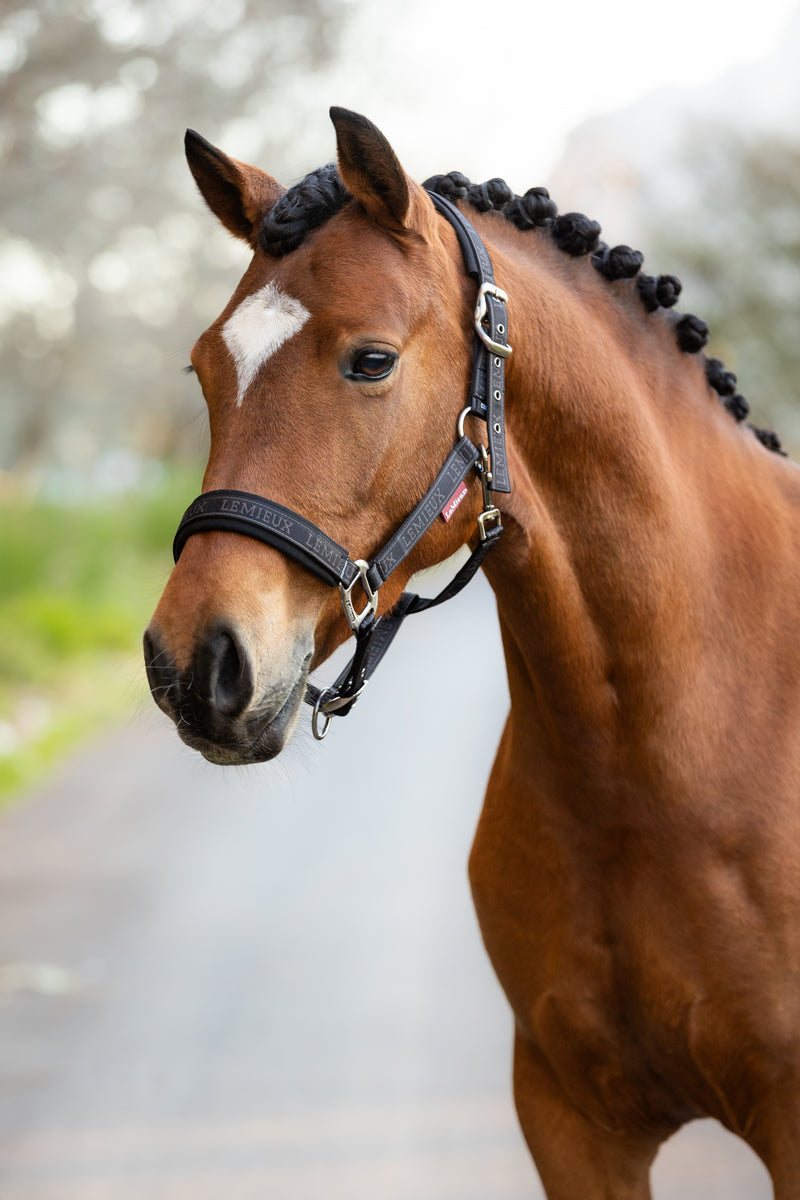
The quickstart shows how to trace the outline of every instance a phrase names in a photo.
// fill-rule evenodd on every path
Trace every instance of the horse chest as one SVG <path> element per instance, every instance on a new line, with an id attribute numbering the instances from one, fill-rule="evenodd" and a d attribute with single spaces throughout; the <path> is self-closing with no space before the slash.
<path id="1" fill-rule="evenodd" d="M 653 841 L 640 834 L 606 840 L 566 835 L 529 802 L 514 803 L 507 788 L 492 785 L 473 846 L 469 869 L 477 912 L 489 956 L 514 1011 L 519 1032 L 541 1056 L 575 1106 L 605 1128 L 653 1127 L 711 1112 L 733 1124 L 729 1114 L 740 1107 L 744 1124 L 752 1097 L 762 1091 L 781 1062 L 797 1054 L 799 949 L 787 928 L 776 938 L 777 919 L 752 892 L 749 879 L 763 874 L 763 863 L 749 871 L 705 846 L 660 857 Z"/>

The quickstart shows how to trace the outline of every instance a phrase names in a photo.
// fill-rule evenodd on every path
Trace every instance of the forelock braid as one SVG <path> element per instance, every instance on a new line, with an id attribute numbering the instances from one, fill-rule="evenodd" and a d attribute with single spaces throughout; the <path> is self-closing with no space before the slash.
<path id="1" fill-rule="evenodd" d="M 277 202 L 264 218 L 259 234 L 259 243 L 265 252 L 274 257 L 281 257 L 297 248 L 310 230 L 319 226 L 341 209 L 351 196 L 340 179 L 335 163 L 330 163 L 313 172 L 291 187 Z"/>

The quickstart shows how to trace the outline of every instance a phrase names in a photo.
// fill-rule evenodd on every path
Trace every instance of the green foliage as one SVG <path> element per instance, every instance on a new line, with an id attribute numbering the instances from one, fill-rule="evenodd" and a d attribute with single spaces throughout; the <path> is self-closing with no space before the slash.
<path id="1" fill-rule="evenodd" d="M 97 506 L 66 507 L 14 498 L 0 499 L 0 627 L 5 632 L 0 642 L 0 797 L 33 779 L 66 748 L 143 698 L 147 688 L 141 658 L 141 637 L 171 567 L 170 545 L 179 516 L 196 490 L 199 478 L 176 477 L 146 497 L 125 496 Z"/>

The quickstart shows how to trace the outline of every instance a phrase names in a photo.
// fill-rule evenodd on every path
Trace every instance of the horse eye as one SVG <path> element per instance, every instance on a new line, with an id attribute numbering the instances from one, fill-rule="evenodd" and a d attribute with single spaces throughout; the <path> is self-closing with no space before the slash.
<path id="1" fill-rule="evenodd" d="M 392 371 L 397 360 L 397 356 L 390 352 L 375 350 L 366 350 L 358 353 L 352 363 L 351 372 L 353 377 L 372 380 L 379 380 L 387 377 Z"/>

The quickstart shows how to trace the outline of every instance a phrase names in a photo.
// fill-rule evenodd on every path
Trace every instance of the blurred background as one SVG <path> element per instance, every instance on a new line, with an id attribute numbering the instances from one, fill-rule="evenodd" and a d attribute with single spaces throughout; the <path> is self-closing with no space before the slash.
<path id="1" fill-rule="evenodd" d="M 78 732 L 130 698 L 116 695 L 113 679 L 140 689 L 140 671 L 128 675 L 115 656 L 129 654 L 169 567 L 168 546 L 176 517 L 194 494 L 206 451 L 207 423 L 196 381 L 182 374 L 191 344 L 226 302 L 248 255 L 204 210 L 182 157 L 182 130 L 191 125 L 233 155 L 262 165 L 288 185 L 333 155 L 332 101 L 368 113 L 385 131 L 416 178 L 457 168 L 476 180 L 502 175 L 518 192 L 544 182 L 563 211 L 578 209 L 601 221 L 608 242 L 625 241 L 643 250 L 650 270 L 678 273 L 685 283 L 683 306 L 710 321 L 714 350 L 736 372 L 758 422 L 774 426 L 790 446 L 799 442 L 800 340 L 797 335 L 800 72 L 800 12 L 792 0 L 763 0 L 756 23 L 715 4 L 676 0 L 657 14 L 624 0 L 595 9 L 513 2 L 489 20 L 476 0 L 466 0 L 455 19 L 448 5 L 409 0 L 396 12 L 373 0 L 221 0 L 210 6 L 195 0 L 89 0 L 7 8 L 0 21 L 0 163 L 0 362 L 4 395 L 0 412 L 0 599 L 4 626 L 15 632 L 0 648 L 0 790 L 13 789 Z M 507 120 L 492 119 L 493 98 L 500 90 Z M 99 711 L 94 671 L 107 672 Z"/>
<path id="2" fill-rule="evenodd" d="M 138 642 L 169 572 L 173 527 L 199 487 L 208 429 L 197 382 L 183 373 L 193 341 L 227 301 L 248 257 L 203 208 L 182 158 L 182 132 L 189 125 L 236 157 L 261 165 L 288 185 L 334 155 L 330 103 L 363 111 L 382 128 L 415 178 L 457 168 L 477 181 L 500 174 L 518 191 L 544 183 L 562 210 L 580 209 L 601 222 L 605 239 L 641 248 L 649 271 L 677 273 L 684 282 L 683 307 L 710 322 L 713 351 L 736 373 L 758 424 L 774 426 L 792 453 L 800 447 L 800 70 L 800 11 L 795 0 L 761 0 L 756 14 L 716 0 L 556 5 L 510 0 L 500 6 L 368 0 L 88 0 L 17 5 L 0 5 L 0 628 L 0 896 L 0 1010 L 9 1058 L 5 1196 L 206 1195 L 198 1182 L 125 1191 L 139 1121 L 182 1121 L 201 1089 L 251 1134 L 210 1133 L 208 1105 L 180 1135 L 181 1163 L 203 1143 L 251 1156 L 262 1142 L 300 1147 L 320 1113 L 343 1112 L 344 1132 L 319 1169 L 330 1196 L 333 1162 L 342 1169 L 341 1195 L 373 1195 L 376 1176 L 364 1171 L 359 1129 L 383 1146 L 390 1129 L 433 1129 L 451 1148 L 436 1168 L 421 1154 L 419 1180 L 399 1166 L 409 1142 L 392 1143 L 396 1174 L 381 1174 L 382 1195 L 534 1195 L 507 1097 L 509 1025 L 470 915 L 463 865 L 507 701 L 490 593 L 480 585 L 460 609 L 404 633 L 406 651 L 360 710 L 320 749 L 304 734 L 285 761 L 237 774 L 203 767 L 181 749 L 146 697 Z M 207 962 L 179 956 L 204 912 L 216 954 L 240 926 L 273 933 L 285 991 L 268 975 L 248 982 L 277 1006 L 240 1037 L 244 1062 L 258 1039 L 270 1061 L 271 1091 L 225 1077 L 225 1056 L 200 1079 L 193 1042 L 179 1059 L 180 1087 L 159 1074 L 191 997 L 218 990 L 217 1028 L 203 1032 L 207 1052 L 241 1016 Z M 367 917 L 366 960 L 345 983 L 338 959 L 339 1016 L 323 1037 L 308 1002 L 313 957 Z M 356 1070 L 357 1084 L 341 1084 L 358 1045 L 380 1059 L 386 1021 L 428 1030 L 415 1045 L 396 1040 L 383 1067 Z M 111 1143 L 123 1167 L 97 1177 L 93 1136 L 102 1111 L 115 1116 Z M 366 799 L 362 783 L 403 738 L 410 764 Z M 114 1099 L 95 1083 L 124 1043 L 135 1061 Z M 254 1195 L 316 1195 L 315 1178 L 266 1182 L 255 1172 Z M 414 655 L 439 663 L 442 694 L 414 694 Z M 399 1004 L 387 936 L 419 992 Z M 164 975 L 177 1009 L 152 1006 L 142 978 Z M 102 1019 L 114 990 L 136 997 L 136 1016 Z M 56 1041 L 58 1028 L 95 1062 L 91 1077 Z M 151 1163 L 173 1162 L 175 1143 L 150 1131 Z M 761 1194 L 726 1141 L 724 1160 L 752 1197 Z M 211 877 L 230 901 L 223 921 L 198 882 Z M 303 1115 L 263 1133 L 290 1092 Z M 139 948 L 114 966 L 121 924 L 135 930 Z M 487 1127 L 494 1142 L 465 1172 L 466 1150 Z M 88 913 L 117 911 L 115 932 L 87 925 Z M 465 640 L 475 647 L 475 669 L 452 675 Z M 251 1195 L 245 1176 L 207 1195 Z M 689 1183 L 664 1180 L 660 1194 L 690 1197 Z M 294 937 L 268 923 L 292 908 Z M 62 1154 L 80 1133 L 82 1150 L 68 1171 Z M 333 907 L 319 873 L 348 901 Z M 228 875 L 210 862 L 224 845 Z M 476 1076 L 490 1080 L 484 1094 L 468 1090 Z M 176 862 L 187 891 L 175 899 Z M 307 1072 L 305 1099 L 291 1090 Z M 450 1080 L 447 1103 L 434 1080 Z M 449 1047 L 437 1068 L 432 1047 Z"/>

